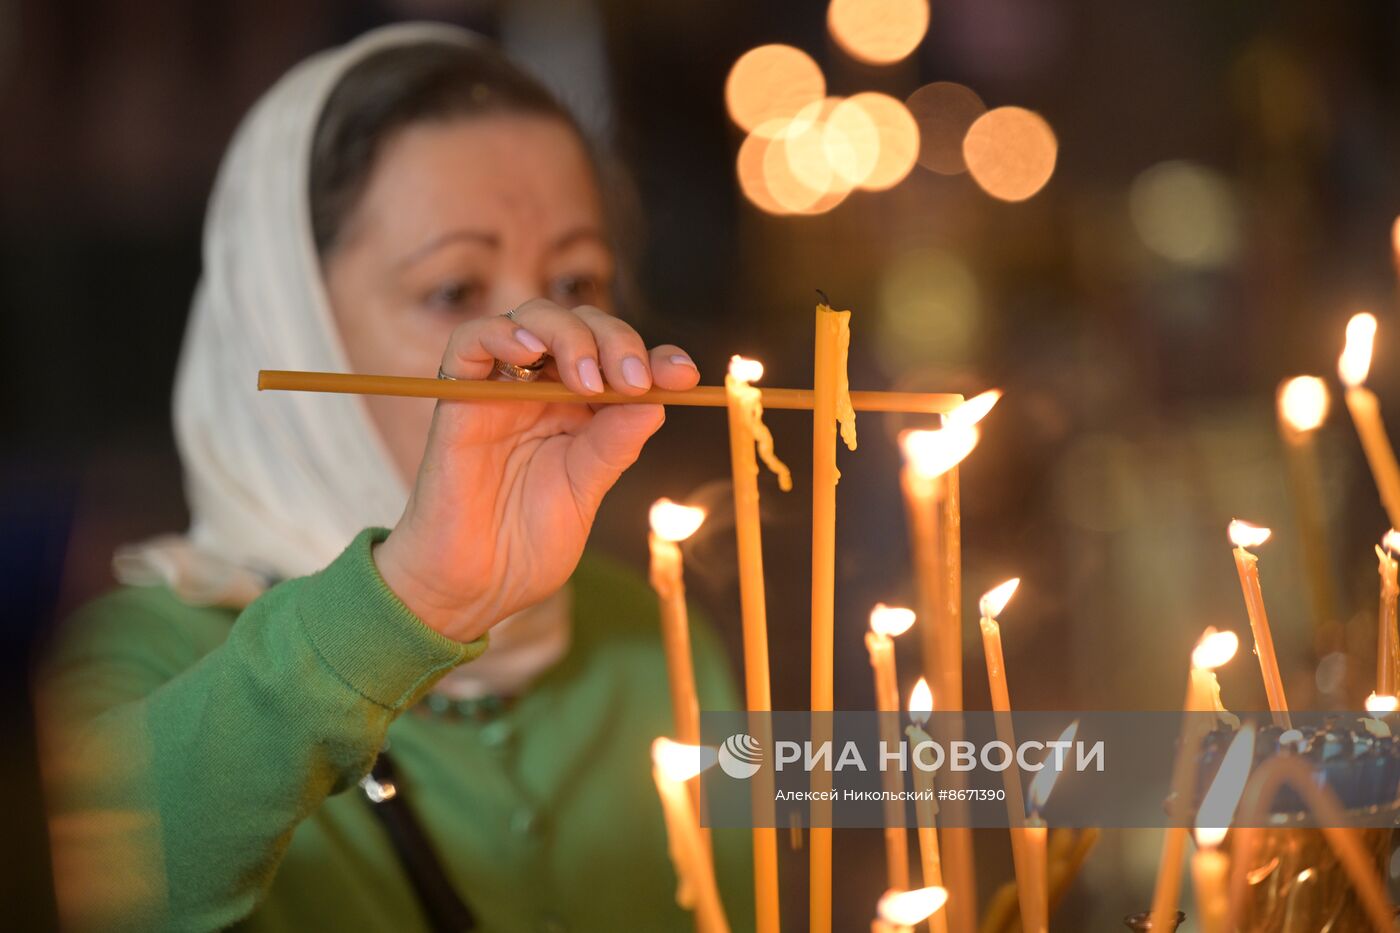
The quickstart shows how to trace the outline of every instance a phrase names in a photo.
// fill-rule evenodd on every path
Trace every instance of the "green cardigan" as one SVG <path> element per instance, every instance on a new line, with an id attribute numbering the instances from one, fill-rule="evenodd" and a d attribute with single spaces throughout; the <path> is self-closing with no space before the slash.
<path id="1" fill-rule="evenodd" d="M 432 715 L 422 701 L 440 676 L 486 651 L 486 639 L 463 645 L 427 629 L 386 587 L 372 562 L 371 547 L 385 532 L 369 529 L 322 572 L 277 585 L 243 611 L 189 607 L 164 588 L 123 588 L 85 607 L 66 627 L 41 677 L 55 858 L 65 917 L 81 929 L 420 930 L 426 925 L 406 876 L 358 784 L 388 737 L 400 774 L 399 784 L 484 933 L 688 930 L 692 920 L 677 907 L 663 819 L 651 777 L 649 746 L 654 737 L 674 731 L 654 596 L 635 574 L 590 554 L 573 577 L 574 623 L 570 652 L 514 702 L 489 717 Z M 723 829 L 712 834 L 720 883 L 735 930 L 752 927 L 751 851 L 748 831 Z M 695 668 L 703 709 L 738 708 L 729 669 L 710 629 L 693 626 Z"/>

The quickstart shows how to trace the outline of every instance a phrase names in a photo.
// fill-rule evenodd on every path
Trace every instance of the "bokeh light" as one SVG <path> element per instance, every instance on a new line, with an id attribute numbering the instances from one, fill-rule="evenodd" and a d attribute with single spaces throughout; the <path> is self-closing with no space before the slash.
<path id="1" fill-rule="evenodd" d="M 881 361 L 899 369 L 966 360 L 973 355 L 979 316 L 979 289 L 973 272 L 960 256 L 935 248 L 923 248 L 907 252 L 895 258 L 881 273 L 878 289 L 878 325 L 876 340 Z"/>
<path id="2" fill-rule="evenodd" d="M 918 163 L 929 170 L 946 175 L 961 174 L 967 167 L 963 155 L 963 141 L 970 127 L 987 109 L 978 94 L 966 86 L 952 82 L 934 82 L 918 89 L 906 99 L 906 105 L 917 125 L 920 137 Z"/>
<path id="3" fill-rule="evenodd" d="M 780 133 L 787 120 L 771 120 L 749 134 L 741 145 L 736 158 L 736 172 L 741 189 L 750 202 L 768 214 L 784 215 L 792 212 L 772 194 L 766 171 L 766 157 L 774 134 Z"/>
<path id="4" fill-rule="evenodd" d="M 1020 107 L 1001 107 L 986 112 L 974 121 L 963 141 L 963 156 L 970 174 L 981 188 L 995 198 L 1012 202 L 1025 201 L 1042 189 L 1052 175 L 1056 164 L 1058 143 L 1052 129 L 1040 115 Z"/>
<path id="5" fill-rule="evenodd" d="M 903 102 L 884 94 L 873 92 L 864 92 L 852 96 L 838 105 L 837 110 L 857 108 L 864 112 L 877 131 L 878 148 L 871 171 L 857 186 L 864 190 L 877 191 L 890 188 L 902 181 L 912 169 L 919 152 L 919 129 L 913 117 Z M 843 124 L 849 119 L 843 114 L 840 118 Z"/>
<path id="6" fill-rule="evenodd" d="M 1133 225 L 1144 244 L 1155 254 L 1171 262 L 1189 267 L 1212 268 L 1228 263 L 1237 254 L 1239 243 L 1239 220 L 1235 196 L 1228 181 L 1213 169 L 1188 161 L 1170 161 L 1151 166 L 1136 177 L 1129 190 L 1129 207 Z"/>
<path id="7" fill-rule="evenodd" d="M 832 36 L 840 47 L 853 57 L 866 63 L 880 65 L 893 63 L 905 58 L 919 45 L 927 31 L 930 14 L 928 0 L 832 0 L 828 8 L 827 24 Z"/>
<path id="8" fill-rule="evenodd" d="M 730 117 L 745 131 L 753 132 L 779 118 L 791 118 L 807 105 L 825 96 L 825 79 L 815 61 L 804 52 L 794 47 L 780 44 L 771 44 L 754 48 L 740 57 L 731 68 L 725 85 L 725 98 Z"/>

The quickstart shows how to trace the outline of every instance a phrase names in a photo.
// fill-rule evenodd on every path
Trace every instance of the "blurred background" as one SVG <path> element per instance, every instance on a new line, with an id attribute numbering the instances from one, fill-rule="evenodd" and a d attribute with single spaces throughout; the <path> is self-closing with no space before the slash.
<path id="1" fill-rule="evenodd" d="M 1358 707 L 1375 664 L 1376 544 L 1388 525 L 1334 379 L 1346 318 L 1367 308 L 1381 319 L 1370 385 L 1400 419 L 1394 221 L 1400 208 L 1400 8 L 1390 3 L 941 0 L 932 6 L 887 1 L 875 29 L 813 0 L 646 2 L 639 0 L 298 0 L 0 1 L 0 514 L 3 531 L 4 732 L 13 765 L 2 773 L 20 844 L 0 877 L 38 921 L 51 916 L 25 679 L 29 656 L 67 611 L 111 585 L 108 561 L 116 544 L 185 525 L 168 412 L 173 371 L 200 259 L 201 216 L 219 157 L 242 113 L 283 71 L 308 54 L 393 19 L 442 18 L 489 33 L 556 87 L 629 172 L 640 213 L 635 320 L 646 336 L 687 346 L 711 383 L 736 351 L 765 362 L 765 385 L 810 385 L 813 290 L 853 311 L 852 386 L 1006 393 L 962 471 L 968 707 L 989 703 L 972 608 L 980 592 L 1014 574 L 1025 580 L 1002 625 L 1014 703 L 1032 709 L 1172 709 L 1180 704 L 1190 649 L 1207 624 L 1249 633 L 1225 531 L 1234 516 L 1275 529 L 1258 552 L 1278 650 L 1294 707 Z M 895 434 L 913 421 L 862 416 L 858 453 L 840 455 L 836 704 L 856 710 L 874 705 L 863 636 L 872 604 L 913 601 Z M 660 495 L 700 502 L 714 511 L 688 552 L 690 589 L 740 659 L 724 418 L 679 409 L 605 507 L 593 543 L 644 568 L 646 506 Z M 788 496 L 763 481 L 775 707 L 806 708 L 810 420 L 778 411 L 768 421 L 799 482 Z M 1311 593 L 1274 397 L 1281 380 L 1305 372 L 1326 378 L 1333 411 L 1314 434 L 1331 598 Z M 1112 929 L 1149 903 L 1160 833 L 1107 832 L 1056 922 L 1075 929 Z M 884 881 L 879 832 L 843 832 L 837 851 L 837 929 L 865 924 Z M 1258 666 L 1244 653 L 1220 673 L 1227 706 L 1265 708 Z M 1011 873 L 1005 833 L 978 833 L 983 897 Z M 784 93 L 807 109 L 826 158 L 802 161 L 813 136 L 766 107 Z M 805 910 L 805 857 L 784 856 L 789 922 Z M 902 693 L 911 687 L 919 650 L 911 635 L 900 648 Z M 858 113 L 819 98 L 888 94 Z M 789 50 L 732 71 L 745 52 L 778 42 Z M 860 139 L 879 137 L 878 164 L 864 165 Z"/>

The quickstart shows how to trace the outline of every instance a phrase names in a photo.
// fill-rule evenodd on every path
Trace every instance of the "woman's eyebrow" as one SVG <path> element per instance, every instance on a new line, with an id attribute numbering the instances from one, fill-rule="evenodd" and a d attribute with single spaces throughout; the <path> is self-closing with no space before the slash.
<path id="1" fill-rule="evenodd" d="M 555 253 L 562 252 L 582 240 L 594 240 L 607 246 L 606 239 L 598 228 L 588 225 L 571 228 L 555 239 L 549 248 L 550 252 Z"/>
<path id="2" fill-rule="evenodd" d="M 454 242 L 463 241 L 476 242 L 490 249 L 500 249 L 500 237 L 487 232 L 465 229 L 446 232 L 437 236 L 415 249 L 400 260 L 400 266 L 407 266 Z"/>

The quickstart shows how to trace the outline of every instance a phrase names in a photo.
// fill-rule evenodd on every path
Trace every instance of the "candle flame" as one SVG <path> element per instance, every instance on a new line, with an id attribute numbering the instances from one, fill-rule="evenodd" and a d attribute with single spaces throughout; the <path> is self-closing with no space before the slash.
<path id="1" fill-rule="evenodd" d="M 764 367 L 762 363 L 756 360 L 743 357 L 737 354 L 731 357 L 728 370 L 729 375 L 740 381 L 747 383 L 752 383 L 761 379 L 764 373 Z"/>
<path id="2" fill-rule="evenodd" d="M 991 389 L 965 401 L 943 416 L 944 428 L 973 427 L 980 423 L 998 402 L 1004 393 L 999 389 Z"/>
<path id="3" fill-rule="evenodd" d="M 1233 739 L 1205 796 L 1197 813 L 1196 839 L 1199 845 L 1206 847 L 1217 847 L 1224 839 L 1249 776 L 1253 761 L 1255 734 L 1253 724 L 1244 726 Z"/>
<path id="4" fill-rule="evenodd" d="M 1038 811 L 1044 807 L 1050 794 L 1054 787 L 1061 772 L 1061 768 L 1054 768 L 1047 762 L 1031 781 L 1028 792 L 1032 812 Z M 1067 743 L 1072 742 L 1077 731 L 1079 720 L 1074 720 L 1060 735 L 1058 741 Z M 1053 760 L 1053 756 L 1047 756 L 1047 761 Z"/>
<path id="5" fill-rule="evenodd" d="M 915 613 L 911 609 L 899 607 L 891 607 L 879 602 L 872 610 L 870 617 L 870 627 L 876 634 L 892 637 L 902 634 L 912 626 L 916 619 Z"/>
<path id="6" fill-rule="evenodd" d="M 1360 386 L 1367 378 L 1372 359 L 1374 340 L 1377 329 L 1377 319 L 1368 312 L 1361 312 L 1351 318 L 1346 327 L 1345 346 L 1338 363 L 1338 372 L 1343 383 L 1350 388 Z"/>
<path id="7" fill-rule="evenodd" d="M 919 476 L 930 479 L 940 476 L 959 464 L 975 449 L 980 437 L 979 429 L 969 426 L 951 426 L 940 429 L 926 430 L 909 430 L 902 432 L 899 439 L 906 461 Z"/>
<path id="8" fill-rule="evenodd" d="M 1395 529 L 1390 529 L 1383 537 L 1381 544 L 1382 547 L 1393 555 L 1400 553 L 1400 532 Z"/>
<path id="9" fill-rule="evenodd" d="M 704 771 L 717 760 L 712 749 L 708 749 L 704 746 L 682 744 L 663 737 L 658 737 L 652 744 L 652 757 L 654 765 L 665 777 L 677 782 L 685 782 Z"/>
<path id="10" fill-rule="evenodd" d="M 704 521 L 706 513 L 701 508 L 682 505 L 667 498 L 663 498 L 656 501 L 650 509 L 649 517 L 651 529 L 658 537 L 668 541 L 675 542 L 686 540 L 696 532 Z"/>
<path id="11" fill-rule="evenodd" d="M 1391 713 L 1400 708 L 1400 699 L 1393 695 L 1382 695 L 1372 692 L 1365 701 L 1365 709 L 1372 713 Z"/>
<path id="12" fill-rule="evenodd" d="M 1327 415 L 1330 405 L 1330 396 L 1326 383 L 1320 378 L 1313 376 L 1297 376 L 1283 382 L 1279 388 L 1278 397 L 1279 417 L 1295 432 L 1310 432 L 1320 427 Z"/>
<path id="13" fill-rule="evenodd" d="M 933 709 L 933 697 L 932 692 L 925 678 L 921 677 L 916 684 L 911 693 L 908 710 L 910 719 L 917 724 L 921 725 L 927 722 Z"/>
<path id="14" fill-rule="evenodd" d="M 1211 626 L 1205 631 L 1192 653 L 1192 666 L 1199 670 L 1214 670 L 1231 660 L 1237 652 L 1239 644 L 1238 636 L 1232 631 L 1217 631 Z"/>
<path id="15" fill-rule="evenodd" d="M 979 605 L 981 613 L 984 618 L 995 619 L 1005 607 L 1020 585 L 1020 578 L 1012 578 L 995 587 L 982 596 Z"/>
<path id="16" fill-rule="evenodd" d="M 1267 541 L 1271 535 L 1271 528 L 1257 526 L 1236 519 L 1231 521 L 1228 528 L 1229 539 L 1236 547 L 1248 548 L 1260 545 Z"/>
<path id="17" fill-rule="evenodd" d="M 877 909 L 879 920 L 899 926 L 913 926 L 927 919 L 943 907 L 948 898 L 948 892 L 943 887 L 933 886 L 905 891 L 889 890 L 879 900 Z"/>

